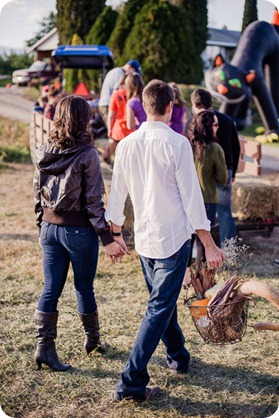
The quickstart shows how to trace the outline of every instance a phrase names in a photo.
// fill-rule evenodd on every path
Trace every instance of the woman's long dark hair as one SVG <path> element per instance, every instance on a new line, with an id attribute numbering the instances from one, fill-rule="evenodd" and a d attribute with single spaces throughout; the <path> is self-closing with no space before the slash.
<path id="1" fill-rule="evenodd" d="M 90 120 L 92 117 L 92 111 L 86 100 L 79 96 L 69 95 L 59 101 L 56 106 L 54 118 L 54 128 L 51 130 L 48 142 L 59 148 L 64 149 L 72 147 L 78 143 L 85 144 L 93 143 L 93 137 L 90 130 Z"/>
<path id="2" fill-rule="evenodd" d="M 208 144 L 218 141 L 213 131 L 213 125 L 215 121 L 216 116 L 213 111 L 202 111 L 195 115 L 193 121 L 193 127 L 191 137 L 189 138 L 193 148 L 195 156 L 201 158 L 204 150 Z"/>

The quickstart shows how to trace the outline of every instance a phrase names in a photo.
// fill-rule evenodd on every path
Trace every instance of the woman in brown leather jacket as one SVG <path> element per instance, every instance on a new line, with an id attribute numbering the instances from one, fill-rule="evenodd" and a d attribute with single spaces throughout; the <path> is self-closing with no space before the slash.
<path id="1" fill-rule="evenodd" d="M 92 143 L 93 139 L 90 132 L 91 109 L 87 102 L 81 97 L 71 95 L 62 99 L 57 105 L 54 118 L 54 127 L 46 144 L 42 145 L 36 152 L 36 169 L 34 179 L 35 212 L 37 216 L 37 223 L 40 228 L 40 242 L 43 253 L 44 287 L 34 315 L 36 325 L 38 330 L 35 359 L 40 370 L 42 363 L 57 371 L 66 371 L 70 366 L 59 361 L 56 351 L 55 344 L 58 317 L 57 304 L 65 283 L 70 263 L 72 264 L 79 315 L 85 331 L 86 337 L 84 345 L 87 355 L 95 349 L 101 351 L 97 305 L 95 300 L 93 283 L 97 266 L 99 247 L 99 236 L 105 248 L 106 254 L 114 261 L 118 261 L 128 250 L 114 240 L 108 224 L 105 219 L 105 211 L 102 196 L 104 189 L 98 154 Z"/>

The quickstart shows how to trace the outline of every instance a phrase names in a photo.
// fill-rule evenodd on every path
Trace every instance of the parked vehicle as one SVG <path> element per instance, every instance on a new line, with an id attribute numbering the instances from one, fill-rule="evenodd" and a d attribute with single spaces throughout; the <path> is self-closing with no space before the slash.
<path id="1" fill-rule="evenodd" d="M 58 76 L 59 72 L 55 70 L 55 65 L 51 63 L 48 63 L 44 61 L 36 61 L 27 69 L 21 69 L 17 70 L 12 73 L 12 82 L 19 86 L 25 86 L 35 84 L 45 84 Z"/>
<path id="2" fill-rule="evenodd" d="M 113 68 L 114 62 L 114 57 L 109 47 L 102 45 L 63 45 L 55 49 L 52 53 L 52 59 L 60 69 L 58 77 L 61 86 L 63 86 L 63 70 L 67 68 L 76 69 L 95 69 L 100 70 L 102 81 L 109 69 Z M 44 117 L 40 114 L 34 111 L 33 113 L 30 125 L 30 150 L 32 161 L 35 162 L 35 156 L 34 154 L 35 148 L 39 146 L 46 141 L 52 126 L 52 121 Z M 98 105 L 99 95 L 88 91 L 88 94 L 83 94 L 77 93 L 85 98 L 89 103 L 92 108 L 92 121 L 91 128 L 95 139 L 106 137 L 107 131 L 102 119 L 99 114 L 98 109 Z"/>

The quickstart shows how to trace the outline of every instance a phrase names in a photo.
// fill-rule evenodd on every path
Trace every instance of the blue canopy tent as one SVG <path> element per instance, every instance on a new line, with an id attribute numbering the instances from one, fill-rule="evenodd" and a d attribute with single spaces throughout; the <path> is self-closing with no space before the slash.
<path id="1" fill-rule="evenodd" d="M 79 69 L 102 69 L 102 79 L 103 79 L 107 71 L 114 67 L 114 59 L 113 55 L 111 51 L 107 46 L 101 45 L 64 45 L 57 48 L 52 52 L 52 56 L 55 61 L 60 67 L 62 72 L 64 68 Z"/>

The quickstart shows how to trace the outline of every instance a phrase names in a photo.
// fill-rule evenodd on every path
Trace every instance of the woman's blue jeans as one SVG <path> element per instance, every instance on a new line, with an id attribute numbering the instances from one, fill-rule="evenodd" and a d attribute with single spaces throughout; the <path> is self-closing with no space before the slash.
<path id="1" fill-rule="evenodd" d="M 232 170 L 228 170 L 228 180 L 226 185 L 218 185 L 219 204 L 217 204 L 217 209 L 219 225 L 220 243 L 221 244 L 226 240 L 224 239 L 229 239 L 236 236 L 236 224 L 232 214 L 232 206 L 231 202 L 232 194 Z"/>
<path id="2" fill-rule="evenodd" d="M 44 288 L 38 304 L 38 310 L 45 312 L 52 312 L 56 311 L 59 298 L 65 285 L 70 263 L 72 264 L 78 308 L 79 313 L 89 314 L 96 311 L 97 307 L 94 294 L 93 283 L 96 271 L 98 259 L 99 243 L 97 234 L 92 226 L 65 226 L 55 225 L 42 221 L 40 237 L 40 241 L 43 253 Z"/>
<path id="3" fill-rule="evenodd" d="M 198 236 L 195 237 L 196 241 L 197 254 L 196 257 L 196 264 L 199 268 L 206 260 L 205 253 L 205 249 L 201 241 Z M 216 210 L 217 204 L 213 203 L 204 203 L 207 216 L 211 223 L 211 227 L 215 226 L 216 218 Z"/>
<path id="4" fill-rule="evenodd" d="M 184 345 L 185 341 L 183 334 L 177 320 L 177 308 L 176 304 L 181 288 L 187 264 L 191 246 L 191 241 L 189 240 L 174 254 L 166 259 L 153 259 L 140 256 L 141 263 L 144 276 L 150 296 L 148 301 L 146 313 L 144 317 L 129 358 L 128 362 L 123 371 L 119 380 L 116 385 L 115 396 L 120 400 L 125 397 L 132 396 L 136 398 L 144 396 L 145 390 L 149 380 L 149 376 L 147 370 L 147 365 L 161 338 L 166 348 L 167 360 L 168 366 L 178 372 L 186 372 L 189 364 L 190 356 Z"/>

